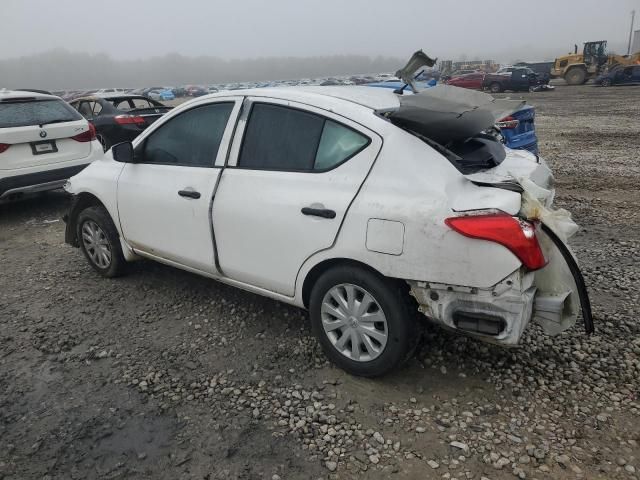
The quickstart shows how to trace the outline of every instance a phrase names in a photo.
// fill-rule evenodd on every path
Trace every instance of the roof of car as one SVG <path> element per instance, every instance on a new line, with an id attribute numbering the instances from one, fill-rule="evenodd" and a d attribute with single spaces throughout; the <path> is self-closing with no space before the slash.
<path id="1" fill-rule="evenodd" d="M 297 86 L 293 87 L 269 87 L 228 91 L 223 91 L 211 94 L 212 97 L 217 97 L 233 95 L 262 96 L 302 102 L 309 101 L 313 99 L 317 100 L 328 97 L 354 103 L 375 110 L 386 110 L 398 108 L 400 104 L 398 96 L 391 89 L 360 86 Z"/>
<path id="2" fill-rule="evenodd" d="M 146 96 L 139 94 L 118 94 L 114 93 L 112 94 L 95 94 L 78 97 L 71 100 L 74 102 L 82 100 L 100 100 L 98 99 L 105 100 L 125 99 L 134 98 L 141 98 L 146 100 L 150 100 Z"/>
<path id="3" fill-rule="evenodd" d="M 0 89 L 0 101 L 8 100 L 18 98 L 39 98 L 45 99 L 49 98 L 54 99 L 59 99 L 59 97 L 55 96 L 32 91 L 21 91 L 4 89 Z"/>

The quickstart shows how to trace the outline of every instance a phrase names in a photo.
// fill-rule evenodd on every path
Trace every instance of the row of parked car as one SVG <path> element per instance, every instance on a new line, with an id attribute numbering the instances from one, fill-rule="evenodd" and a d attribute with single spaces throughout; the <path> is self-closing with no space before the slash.
<path id="1" fill-rule="evenodd" d="M 495 94 L 505 91 L 535 91 L 548 90 L 554 88 L 549 85 L 550 77 L 548 72 L 537 72 L 530 68 L 523 66 L 503 67 L 493 74 L 481 71 L 467 71 L 447 76 L 446 83 L 450 85 L 477 90 L 488 90 Z M 618 65 L 613 68 L 604 72 L 594 80 L 594 84 L 604 86 L 640 84 L 640 65 L 634 65 L 628 66 Z"/>
<path id="2" fill-rule="evenodd" d="M 468 72 L 460 75 L 453 75 L 446 80 L 447 84 L 464 88 L 483 90 L 488 90 L 494 93 L 499 93 L 505 91 L 526 91 L 552 89 L 549 85 L 550 78 L 548 74 L 546 75 L 539 73 L 528 67 L 511 66 L 500 68 L 496 73 L 489 73 L 481 71 Z"/>
<path id="3" fill-rule="evenodd" d="M 587 294 L 574 259 L 556 234 L 520 212 L 546 212 L 553 199 L 553 176 L 543 160 L 531 153 L 504 148 L 496 131 L 506 132 L 520 125 L 526 133 L 533 130 L 533 110 L 518 103 L 427 82 L 418 95 L 387 88 L 349 86 L 251 89 L 203 96 L 172 109 L 142 94 L 107 91 L 76 97 L 69 103 L 56 96 L 30 91 L 0 91 L 0 198 L 62 187 L 74 196 L 66 220 L 65 242 L 80 248 L 91 267 L 106 278 L 124 274 L 127 263 L 142 257 L 159 261 L 309 310 L 314 331 L 330 359 L 352 374 L 372 376 L 386 373 L 409 358 L 419 339 L 419 311 L 442 327 L 508 346 L 518 343 L 529 321 L 538 320 L 550 335 L 566 330 L 575 322 L 581 307 L 587 331 L 592 330 Z M 535 188 L 535 195 L 524 195 L 525 188 Z M 387 76 L 379 84 L 398 82 Z"/>

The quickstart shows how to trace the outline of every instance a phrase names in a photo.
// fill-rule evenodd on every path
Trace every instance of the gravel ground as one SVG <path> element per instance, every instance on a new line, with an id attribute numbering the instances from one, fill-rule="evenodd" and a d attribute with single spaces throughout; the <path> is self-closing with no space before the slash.
<path id="1" fill-rule="evenodd" d="M 588 338 L 580 324 L 559 337 L 547 337 L 532 325 L 521 348 L 506 350 L 430 328 L 416 359 L 396 374 L 375 381 L 351 377 L 329 365 L 312 337 L 305 312 L 146 260 L 133 265 L 130 275 L 110 281 L 96 276 L 79 251 L 63 244 L 63 215 L 68 199 L 63 192 L 54 192 L 0 207 L 0 479 L 259 479 L 439 478 L 448 479 L 575 478 L 640 478 L 640 359 L 639 232 L 638 220 L 639 190 L 640 87 L 602 89 L 587 87 L 559 87 L 553 92 L 524 95 L 535 105 L 542 150 L 557 174 L 557 205 L 571 210 L 582 229 L 573 241 L 591 293 L 597 332 Z"/>

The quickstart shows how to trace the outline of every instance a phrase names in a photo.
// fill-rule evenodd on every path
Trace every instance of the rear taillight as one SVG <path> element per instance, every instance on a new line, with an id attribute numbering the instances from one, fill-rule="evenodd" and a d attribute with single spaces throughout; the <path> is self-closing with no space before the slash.
<path id="1" fill-rule="evenodd" d="M 6 151 L 10 146 L 10 144 L 8 144 L 0 143 L 0 153 L 2 153 Z"/>
<path id="2" fill-rule="evenodd" d="M 76 141 L 81 142 L 88 142 L 92 141 L 96 139 L 96 130 L 94 126 L 90 121 L 89 124 L 89 130 L 79 134 L 72 137 L 71 138 Z"/>
<path id="3" fill-rule="evenodd" d="M 514 129 L 518 127 L 519 125 L 519 120 L 511 116 L 507 116 L 496 123 L 496 126 L 501 129 Z"/>
<path id="4" fill-rule="evenodd" d="M 141 116 L 125 115 L 118 115 L 114 117 L 114 119 L 117 123 L 121 125 L 132 124 L 144 124 L 145 122 L 144 118 L 140 117 Z"/>
<path id="5" fill-rule="evenodd" d="M 461 234 L 471 238 L 485 240 L 498 243 L 506 247 L 530 270 L 536 270 L 545 266 L 547 262 L 540 247 L 536 235 L 535 227 L 532 223 L 515 218 L 505 213 L 483 215 L 446 218 L 445 222 L 449 227 Z"/>

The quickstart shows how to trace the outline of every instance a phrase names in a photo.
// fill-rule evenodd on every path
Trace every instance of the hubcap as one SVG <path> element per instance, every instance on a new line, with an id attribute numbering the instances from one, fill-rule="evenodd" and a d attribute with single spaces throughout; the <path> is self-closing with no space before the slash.
<path id="1" fill-rule="evenodd" d="M 92 220 L 88 220 L 83 223 L 82 230 L 82 239 L 84 247 L 92 262 L 99 267 L 104 269 L 109 267 L 111 262 L 111 246 L 104 232 L 98 224 Z"/>
<path id="2" fill-rule="evenodd" d="M 351 284 L 340 284 L 330 289 L 325 295 L 322 303 L 321 312 L 322 325 L 326 335 L 334 347 L 343 355 L 355 361 L 364 362 L 370 361 L 376 358 L 384 351 L 388 338 L 388 331 L 386 317 L 381 307 L 370 293 L 358 286 Z"/>

